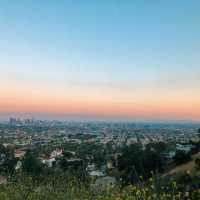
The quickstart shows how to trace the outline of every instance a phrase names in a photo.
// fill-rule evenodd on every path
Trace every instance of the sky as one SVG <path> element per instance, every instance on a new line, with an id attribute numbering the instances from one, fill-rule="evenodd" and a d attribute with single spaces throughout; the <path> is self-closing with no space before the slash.
<path id="1" fill-rule="evenodd" d="M 32 0 L 7 1 L 1 0 L 0 5 L 0 120 L 11 116 L 60 119 L 123 120 L 189 120 L 200 121 L 200 24 L 200 1 L 192 0 L 160 1 L 134 0 L 103 0 L 99 1 L 87 0 L 61 0 L 57 1 L 53 0 L 46 1 Z"/>

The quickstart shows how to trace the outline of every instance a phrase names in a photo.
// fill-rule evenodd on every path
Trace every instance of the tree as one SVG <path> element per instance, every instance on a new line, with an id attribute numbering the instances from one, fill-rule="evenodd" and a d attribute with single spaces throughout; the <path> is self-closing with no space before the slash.
<path id="1" fill-rule="evenodd" d="M 22 170 L 27 173 L 34 175 L 38 175 L 42 172 L 43 166 L 39 159 L 31 152 L 29 151 L 25 154 L 25 158 L 22 161 Z"/>
<path id="2" fill-rule="evenodd" d="M 183 151 L 178 150 L 176 153 L 176 154 L 173 159 L 175 160 L 173 161 L 177 164 L 175 165 L 180 165 L 186 163 L 191 160 L 191 155 L 188 153 L 186 153 Z"/>
<path id="3" fill-rule="evenodd" d="M 14 156 L 14 151 L 11 149 L 6 148 L 2 145 L 0 145 L 0 172 L 2 172 L 12 174 L 15 170 L 15 168 L 17 161 Z"/>
<path id="4" fill-rule="evenodd" d="M 155 172 L 157 171 L 161 172 L 163 169 L 163 162 L 159 153 L 155 151 L 151 150 L 150 151 L 146 150 L 145 149 L 144 156 L 144 160 L 143 162 L 145 175 L 148 177 L 151 176 L 151 171 Z"/>
<path id="5" fill-rule="evenodd" d="M 195 160 L 195 164 L 196 164 L 198 169 L 200 169 L 200 158 L 198 158 Z"/>
<path id="6" fill-rule="evenodd" d="M 67 172 L 76 177 L 80 180 L 81 180 L 85 182 L 88 176 L 88 175 L 85 169 L 87 167 L 84 164 L 83 160 L 79 159 L 72 161 L 70 161 L 65 158 L 61 158 L 59 161 L 60 168 L 66 173 Z"/>
<path id="7" fill-rule="evenodd" d="M 159 143 L 150 143 L 146 145 L 146 150 L 153 150 L 159 154 L 164 152 L 165 151 L 167 147 L 166 143 L 162 142 L 157 142 Z"/>
<path id="8" fill-rule="evenodd" d="M 161 158 L 161 154 L 166 148 L 166 147 L 165 143 L 151 143 L 147 145 L 145 150 L 143 150 L 141 145 L 139 144 L 130 145 L 130 146 L 124 148 L 121 155 L 118 160 L 118 169 L 121 175 L 120 177 L 123 181 L 125 185 L 126 184 L 130 182 L 137 182 L 139 175 L 143 176 L 144 179 L 148 178 L 153 175 L 152 174 L 151 172 L 161 172 L 163 169 L 163 163 Z"/>
<path id="9" fill-rule="evenodd" d="M 143 151 L 141 145 L 137 144 L 134 144 L 124 148 L 121 156 L 119 156 L 118 165 L 118 169 L 120 173 L 120 178 L 123 182 L 123 184 L 127 184 L 128 183 L 137 181 L 139 174 L 143 174 L 144 169 L 143 162 Z"/>

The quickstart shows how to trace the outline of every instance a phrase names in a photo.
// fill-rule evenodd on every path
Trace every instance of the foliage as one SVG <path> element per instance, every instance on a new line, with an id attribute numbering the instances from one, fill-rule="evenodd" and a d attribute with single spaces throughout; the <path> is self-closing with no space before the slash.
<path id="1" fill-rule="evenodd" d="M 26 155 L 25 153 L 25 157 L 22 161 L 22 170 L 27 173 L 34 175 L 38 175 L 42 172 L 43 168 L 43 166 L 39 159 L 37 159 L 37 158 L 31 151 L 27 151 Z"/>
<path id="2" fill-rule="evenodd" d="M 0 145 L 0 172 L 3 173 L 7 173 L 12 174 L 14 172 L 15 168 L 15 166 L 17 162 L 14 156 L 14 152 L 13 149 L 5 148 L 1 143 Z"/>
<path id="3" fill-rule="evenodd" d="M 94 188 L 91 184 L 89 185 L 79 181 L 68 174 L 62 174 L 55 176 L 50 176 L 40 181 L 36 180 L 31 177 L 23 174 L 17 177 L 12 177 L 6 185 L 0 185 L 0 200 L 64 200 L 68 199 L 73 200 L 173 200 L 182 200 L 180 199 L 189 200 L 196 200 L 200 198 L 200 190 L 198 189 L 190 191 L 182 191 L 178 190 L 177 185 L 175 181 L 170 181 L 166 187 L 162 187 L 158 185 L 156 177 L 153 177 L 144 182 L 141 177 L 139 182 L 137 184 L 131 185 L 121 188 L 117 186 L 107 186 L 107 188 Z"/>
<path id="4" fill-rule="evenodd" d="M 198 159 L 195 159 L 195 164 L 196 164 L 198 169 L 200 169 L 200 158 L 196 158 Z"/>
<path id="5" fill-rule="evenodd" d="M 183 151 L 178 150 L 176 153 L 176 154 L 173 159 L 174 159 L 174 160 L 176 164 L 176 165 L 180 165 L 186 163 L 191 160 L 191 155 L 188 153 L 186 153 Z"/>
<path id="6" fill-rule="evenodd" d="M 130 145 L 129 147 L 125 147 L 122 154 L 119 159 L 118 166 L 119 171 L 121 174 L 121 179 L 123 183 L 124 184 L 133 183 L 139 179 L 137 178 L 141 175 L 145 178 L 147 178 L 151 176 L 151 172 L 158 172 L 162 171 L 163 165 L 161 157 L 161 153 L 165 150 L 165 146 L 161 143 L 157 143 L 157 144 L 148 144 L 145 150 L 143 150 L 141 145 L 139 144 Z"/>

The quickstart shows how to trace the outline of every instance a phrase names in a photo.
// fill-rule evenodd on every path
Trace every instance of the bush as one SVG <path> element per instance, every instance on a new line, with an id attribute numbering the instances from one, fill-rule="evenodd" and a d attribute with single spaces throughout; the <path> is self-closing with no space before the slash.
<path id="1" fill-rule="evenodd" d="M 156 177 L 151 177 L 148 181 L 144 182 L 142 180 L 136 184 L 127 186 L 123 188 L 116 186 L 109 186 L 102 190 L 94 190 L 91 184 L 86 186 L 84 183 L 80 182 L 72 177 L 67 176 L 64 174 L 53 177 L 54 176 L 47 177 L 42 181 L 38 182 L 31 177 L 22 175 L 19 177 L 14 177 L 5 185 L 0 185 L 0 200 L 65 200 L 125 200 L 177 200 L 183 199 L 186 200 L 195 200 L 200 199 L 200 190 L 194 190 L 189 192 L 183 191 L 182 192 L 177 189 L 176 182 L 174 181 L 169 182 L 166 187 L 156 187 L 158 186 Z"/>
<path id="2" fill-rule="evenodd" d="M 175 160 L 173 161 L 177 164 L 175 165 L 180 165 L 186 163 L 191 160 L 191 155 L 188 153 L 183 152 L 185 151 L 180 151 L 180 150 L 176 152 L 176 154 L 173 159 Z"/>
<path id="3" fill-rule="evenodd" d="M 195 165 L 196 164 L 198 169 L 200 169 L 200 159 L 198 157 L 195 161 Z"/>

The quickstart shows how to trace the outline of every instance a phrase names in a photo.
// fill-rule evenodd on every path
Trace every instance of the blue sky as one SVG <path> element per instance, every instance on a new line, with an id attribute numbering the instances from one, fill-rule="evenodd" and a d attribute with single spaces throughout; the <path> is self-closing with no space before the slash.
<path id="1" fill-rule="evenodd" d="M 34 0 L 6 1 L 2 0 L 0 3 L 0 83 L 2 84 L 15 82 L 16 88 L 24 85 L 30 86 L 30 90 L 39 86 L 49 88 L 53 85 L 58 88 L 78 88 L 78 90 L 87 93 L 100 90 L 101 94 L 106 96 L 108 94 L 104 90 L 112 91 L 113 88 L 118 88 L 117 95 L 112 98 L 119 97 L 120 90 L 126 91 L 125 96 L 122 91 L 122 99 L 126 99 L 133 94 L 145 93 L 149 86 L 152 88 L 152 92 L 157 91 L 173 90 L 179 92 L 184 89 L 197 92 L 200 85 L 200 60 L 199 56 L 200 50 L 200 28 L 199 24 L 200 18 L 200 2 L 192 0 L 190 1 L 183 0 L 171 1 L 127 1 L 114 0 L 88 1 L 61 1 L 42 1 Z"/>

